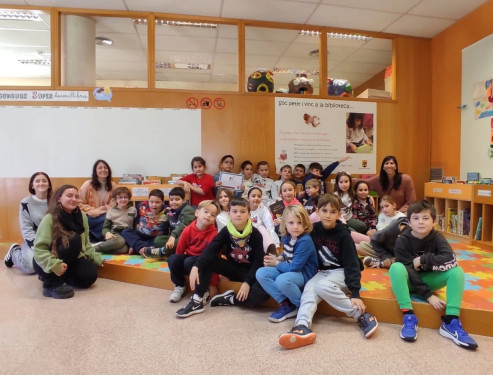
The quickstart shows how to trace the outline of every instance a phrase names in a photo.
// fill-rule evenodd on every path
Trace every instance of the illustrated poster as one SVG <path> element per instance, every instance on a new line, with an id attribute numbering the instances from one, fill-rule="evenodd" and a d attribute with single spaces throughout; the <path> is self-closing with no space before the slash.
<path id="1" fill-rule="evenodd" d="M 299 163 L 303 164 L 307 167 L 312 162 L 319 162 L 324 168 L 332 162 L 348 157 L 335 171 L 345 169 L 350 173 L 359 174 L 376 174 L 376 162 L 377 128 L 376 103 L 370 102 L 365 102 L 296 98 L 275 98 L 275 148 L 276 166 L 277 172 L 282 165 L 288 164 L 293 167 Z"/>

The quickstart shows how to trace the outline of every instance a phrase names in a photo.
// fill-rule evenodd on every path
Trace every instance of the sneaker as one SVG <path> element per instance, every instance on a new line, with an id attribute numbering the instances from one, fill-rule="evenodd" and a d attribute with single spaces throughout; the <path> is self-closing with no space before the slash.
<path id="1" fill-rule="evenodd" d="M 454 341 L 455 344 L 462 347 L 473 350 L 478 348 L 478 345 L 473 338 L 471 338 L 468 334 L 462 327 L 462 325 L 459 319 L 453 319 L 450 324 L 442 323 L 439 330 L 439 334 Z"/>
<path id="2" fill-rule="evenodd" d="M 176 286 L 175 285 L 173 292 L 171 293 L 169 301 L 172 303 L 176 303 L 179 302 L 186 293 L 186 287 Z"/>
<path id="3" fill-rule="evenodd" d="M 271 314 L 268 319 L 272 322 L 278 323 L 283 321 L 289 318 L 295 317 L 297 314 L 297 307 L 293 305 L 289 305 L 285 304 L 286 305 L 281 305 L 279 309 Z"/>
<path id="4" fill-rule="evenodd" d="M 144 247 L 142 252 L 140 253 L 146 258 L 162 258 L 164 257 L 164 253 L 163 248 L 158 248 Z"/>
<path id="5" fill-rule="evenodd" d="M 203 300 L 202 301 L 204 306 L 206 306 L 211 300 L 210 294 L 209 291 L 206 291 L 203 296 Z"/>
<path id="6" fill-rule="evenodd" d="M 415 314 L 404 314 L 403 319 L 403 325 L 401 330 L 400 335 L 401 338 L 406 341 L 413 342 L 417 340 L 418 320 Z"/>
<path id="7" fill-rule="evenodd" d="M 187 305 L 176 312 L 176 316 L 180 318 L 183 318 L 188 317 L 194 314 L 198 314 L 203 312 L 204 310 L 204 306 L 202 301 L 197 301 L 192 298 L 194 297 L 192 297 Z"/>
<path id="8" fill-rule="evenodd" d="M 314 343 L 317 335 L 304 325 L 298 325 L 294 327 L 287 333 L 282 334 L 279 338 L 279 343 L 283 348 L 288 349 L 293 349 L 312 344 Z"/>
<path id="9" fill-rule="evenodd" d="M 233 290 L 229 290 L 221 294 L 219 294 L 215 296 L 211 299 L 210 303 L 212 307 L 219 306 L 230 306 L 234 305 L 234 298 L 235 294 Z"/>
<path id="10" fill-rule="evenodd" d="M 364 265 L 368 268 L 383 268 L 383 263 L 380 259 L 372 257 L 366 256 L 363 260 Z"/>
<path id="11" fill-rule="evenodd" d="M 9 249 L 4 258 L 4 262 L 7 268 L 12 268 L 14 264 L 13 262 L 12 255 L 14 251 L 20 251 L 21 249 L 21 247 L 17 244 L 12 244 Z"/>
<path id="12" fill-rule="evenodd" d="M 378 322 L 376 318 L 376 317 L 369 313 L 365 313 L 359 317 L 358 320 L 359 325 L 363 331 L 364 334 L 366 338 L 367 338 L 371 337 L 378 327 Z"/>
<path id="13" fill-rule="evenodd" d="M 65 283 L 63 283 L 63 284 L 56 287 L 43 287 L 43 295 L 46 297 L 51 297 L 57 299 L 63 299 L 70 298 L 74 296 L 74 292 L 73 288 L 69 285 Z"/>

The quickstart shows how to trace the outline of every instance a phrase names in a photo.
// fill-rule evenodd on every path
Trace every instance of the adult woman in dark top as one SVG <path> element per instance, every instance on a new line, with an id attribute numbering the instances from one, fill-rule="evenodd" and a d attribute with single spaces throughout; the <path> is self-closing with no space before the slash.
<path id="1" fill-rule="evenodd" d="M 383 160 L 381 165 L 380 174 L 366 180 L 371 190 L 377 192 L 378 196 L 390 195 L 394 200 L 396 204 L 396 208 L 400 211 L 406 213 L 409 205 L 415 201 L 416 201 L 416 196 L 414 186 L 412 179 L 409 175 L 399 172 L 398 167 L 398 163 L 395 156 L 386 156 Z"/>

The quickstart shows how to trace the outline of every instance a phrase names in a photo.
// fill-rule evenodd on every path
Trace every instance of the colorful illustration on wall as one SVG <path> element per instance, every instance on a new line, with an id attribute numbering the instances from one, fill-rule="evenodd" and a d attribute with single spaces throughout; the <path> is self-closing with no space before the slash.
<path id="1" fill-rule="evenodd" d="M 493 119 L 492 117 L 490 124 L 490 142 L 489 157 L 492 158 L 493 158 Z"/>
<path id="2" fill-rule="evenodd" d="M 493 78 L 485 81 L 476 83 L 474 86 L 473 94 L 473 98 L 475 110 L 474 115 L 475 119 L 478 119 L 493 116 Z"/>
<path id="3" fill-rule="evenodd" d="M 103 88 L 95 88 L 93 91 L 93 95 L 96 100 L 101 101 L 106 100 L 110 102 L 111 102 L 112 96 L 112 92 L 110 88 L 109 87 L 105 87 Z"/>

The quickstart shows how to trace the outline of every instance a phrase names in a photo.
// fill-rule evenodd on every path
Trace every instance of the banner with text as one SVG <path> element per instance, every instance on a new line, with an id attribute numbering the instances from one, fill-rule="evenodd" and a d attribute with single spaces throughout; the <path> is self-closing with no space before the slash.
<path id="1" fill-rule="evenodd" d="M 278 172 L 281 166 L 287 164 L 293 167 L 299 163 L 303 164 L 307 167 L 312 162 L 319 162 L 324 168 L 332 162 L 348 157 L 335 171 L 343 169 L 354 174 L 376 174 L 376 133 L 377 128 L 376 103 L 370 102 L 365 102 L 295 98 L 275 98 L 275 145 L 276 171 Z"/>

